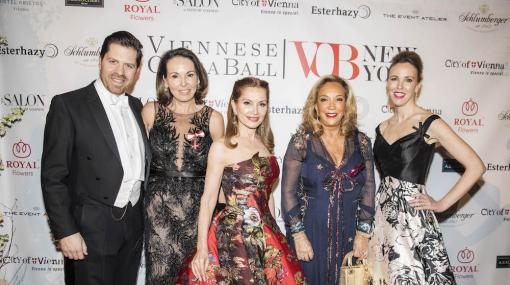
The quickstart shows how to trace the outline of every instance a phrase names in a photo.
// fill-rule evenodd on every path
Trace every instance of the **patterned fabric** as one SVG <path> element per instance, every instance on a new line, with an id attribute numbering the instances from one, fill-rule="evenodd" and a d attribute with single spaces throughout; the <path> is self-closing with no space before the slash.
<path id="1" fill-rule="evenodd" d="M 371 269 L 374 279 L 374 285 L 421 285 L 428 284 L 433 285 L 456 284 L 450 265 L 440 229 L 434 213 L 429 210 L 417 210 L 410 206 L 408 202 L 416 193 L 426 193 L 425 186 L 419 183 L 424 179 L 430 163 L 433 147 L 425 142 L 426 132 L 432 121 L 439 117 L 431 116 L 412 133 L 396 141 L 392 144 L 388 144 L 381 135 L 378 127 L 376 131 L 377 136 L 374 148 L 374 152 L 377 164 L 382 173 L 382 182 L 376 194 L 375 226 L 369 245 L 368 263 Z M 424 159 L 412 159 L 418 155 Z"/>
<path id="2" fill-rule="evenodd" d="M 259 157 L 257 153 L 251 159 L 240 162 L 225 168 L 222 180 L 222 187 L 226 197 L 226 208 L 215 216 L 208 233 L 209 265 L 207 269 L 208 281 L 200 283 L 194 276 L 190 265 L 193 255 L 188 258 L 188 265 L 180 272 L 177 284 L 251 284 L 264 285 L 269 284 L 280 285 L 304 284 L 303 274 L 296 258 L 292 255 L 284 235 L 280 231 L 270 212 L 268 203 L 274 181 L 278 178 L 279 169 L 275 156 L 265 157 Z"/>
<path id="3" fill-rule="evenodd" d="M 314 257 L 310 262 L 300 262 L 307 281 L 310 285 L 338 284 L 341 263 L 345 254 L 352 250 L 356 229 L 370 234 L 373 220 L 375 187 L 374 176 L 374 168 L 370 140 L 362 133 L 354 134 L 345 138 L 343 160 L 337 167 L 318 135 L 310 134 L 301 130 L 290 141 L 284 160 L 282 184 L 282 208 L 287 230 L 287 236 L 292 249 L 294 246 L 292 234 L 297 232 L 304 231 L 310 242 L 314 252 Z"/>
<path id="4" fill-rule="evenodd" d="M 158 105 L 154 124 L 149 134 L 151 150 L 153 155 L 148 184 L 148 190 L 145 196 L 145 246 L 146 268 L 146 284 L 174 284 L 179 269 L 188 255 L 196 248 L 197 232 L 197 221 L 201 196 L 203 192 L 205 171 L 207 166 L 207 156 L 212 140 L 209 131 L 209 122 L 213 109 L 206 106 L 196 113 L 185 115 L 169 112 L 164 106 Z"/>

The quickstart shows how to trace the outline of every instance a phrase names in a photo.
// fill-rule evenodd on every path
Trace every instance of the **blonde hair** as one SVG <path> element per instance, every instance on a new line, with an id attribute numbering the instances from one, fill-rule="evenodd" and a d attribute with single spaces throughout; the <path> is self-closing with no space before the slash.
<path id="1" fill-rule="evenodd" d="M 235 148 L 238 144 L 232 142 L 232 137 L 236 136 L 239 133 L 237 116 L 234 113 L 232 104 L 237 101 L 240 97 L 244 88 L 249 87 L 254 87 L 263 88 L 266 92 L 268 104 L 268 109 L 269 111 L 269 85 L 266 81 L 253 77 L 245 77 L 235 82 L 229 103 L 227 114 L 227 121 L 225 137 L 224 141 L 226 146 L 229 148 Z M 274 149 L 274 137 L 270 126 L 269 113 L 268 111 L 265 116 L 261 124 L 257 127 L 256 132 L 267 149 L 272 153 Z"/>
<path id="2" fill-rule="evenodd" d="M 309 93 L 304 106 L 301 127 L 304 130 L 316 134 L 322 134 L 322 125 L 318 118 L 319 118 L 316 105 L 318 100 L 320 90 L 325 84 L 330 82 L 337 83 L 345 89 L 346 105 L 339 127 L 341 134 L 347 136 L 357 131 L 357 109 L 355 97 L 351 87 L 346 80 L 334 75 L 327 75 L 321 77 L 313 86 Z"/>

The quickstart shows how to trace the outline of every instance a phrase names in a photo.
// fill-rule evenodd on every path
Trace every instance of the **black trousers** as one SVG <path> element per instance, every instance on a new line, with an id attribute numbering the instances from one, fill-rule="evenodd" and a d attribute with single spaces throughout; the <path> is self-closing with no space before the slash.
<path id="1" fill-rule="evenodd" d="M 94 201 L 85 201 L 78 211 L 77 217 L 80 221 L 81 233 L 87 247 L 88 254 L 84 260 L 71 260 L 66 258 L 64 266 L 66 285 L 135 285 L 140 264 L 143 232 L 142 202 L 141 198 L 133 207 L 130 202 L 125 208 L 110 207 Z"/>

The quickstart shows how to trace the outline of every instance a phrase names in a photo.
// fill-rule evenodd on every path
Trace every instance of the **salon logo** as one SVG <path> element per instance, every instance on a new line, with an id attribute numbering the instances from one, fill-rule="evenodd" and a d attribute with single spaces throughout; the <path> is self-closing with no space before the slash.
<path id="1" fill-rule="evenodd" d="M 479 103 L 471 98 L 466 101 L 462 103 L 460 107 L 462 116 L 456 117 L 453 120 L 453 124 L 457 129 L 458 132 L 463 133 L 478 133 L 479 129 L 484 126 L 484 118 L 478 115 L 479 109 Z"/>
<path id="2" fill-rule="evenodd" d="M 220 0 L 172 0 L 175 6 L 181 8 L 183 12 L 214 13 L 215 13 L 219 12 L 220 2 Z"/>
<path id="3" fill-rule="evenodd" d="M 159 1 L 147 0 L 131 0 L 129 4 L 123 4 L 123 12 L 129 15 L 129 19 L 135 21 L 150 21 L 148 22 L 154 21 L 156 16 L 160 14 L 160 10 Z"/>
<path id="4" fill-rule="evenodd" d="M 502 11 L 508 11 L 504 9 L 499 9 L 497 15 L 487 4 L 483 4 L 478 7 L 478 10 L 474 11 L 466 11 L 459 15 L 458 20 L 470 29 L 474 31 L 483 32 L 490 32 L 498 30 L 503 26 L 507 24 L 509 17 L 503 16 L 499 14 Z"/>
<path id="5" fill-rule="evenodd" d="M 46 94 L 24 93 L 11 93 L 9 92 L 4 94 L 0 98 L 0 105 L 13 108 L 17 107 L 21 107 L 28 111 L 45 111 L 46 101 Z"/>
<path id="6" fill-rule="evenodd" d="M 31 152 L 31 148 L 29 144 L 25 143 L 21 140 L 20 141 L 14 144 L 13 143 L 12 151 L 13 155 L 18 158 L 26 158 L 30 156 Z"/>

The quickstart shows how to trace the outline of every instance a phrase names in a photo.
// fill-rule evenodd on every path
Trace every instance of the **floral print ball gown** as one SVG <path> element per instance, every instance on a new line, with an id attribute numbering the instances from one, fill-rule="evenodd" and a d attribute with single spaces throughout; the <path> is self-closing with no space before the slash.
<path id="1" fill-rule="evenodd" d="M 281 232 L 270 212 L 268 204 L 273 185 L 279 174 L 278 164 L 274 156 L 261 157 L 256 154 L 250 159 L 225 167 L 222 179 L 222 187 L 226 197 L 226 207 L 215 216 L 209 230 L 208 235 L 209 265 L 207 269 L 207 281 L 199 282 L 194 276 L 190 265 L 193 256 L 188 257 L 188 263 L 180 272 L 177 284 L 255 284 L 259 285 L 274 284 L 288 285 L 297 284 L 304 284 L 303 275 L 297 260 L 290 250 L 285 237 Z"/>
<path id="2" fill-rule="evenodd" d="M 384 138 L 377 127 L 374 148 L 375 159 L 381 175 L 381 183 L 376 195 L 376 209 L 373 235 L 369 243 L 369 252 L 368 263 L 371 268 L 374 280 L 374 285 L 427 285 L 440 285 L 455 284 L 455 280 L 452 272 L 440 229 L 434 213 L 429 210 L 417 210 L 410 206 L 408 202 L 414 194 L 426 192 L 424 184 L 433 155 L 434 145 L 425 143 L 427 129 L 434 120 L 440 118 L 436 115 L 432 115 L 417 127 L 415 132 L 405 136 L 390 144 Z"/>

